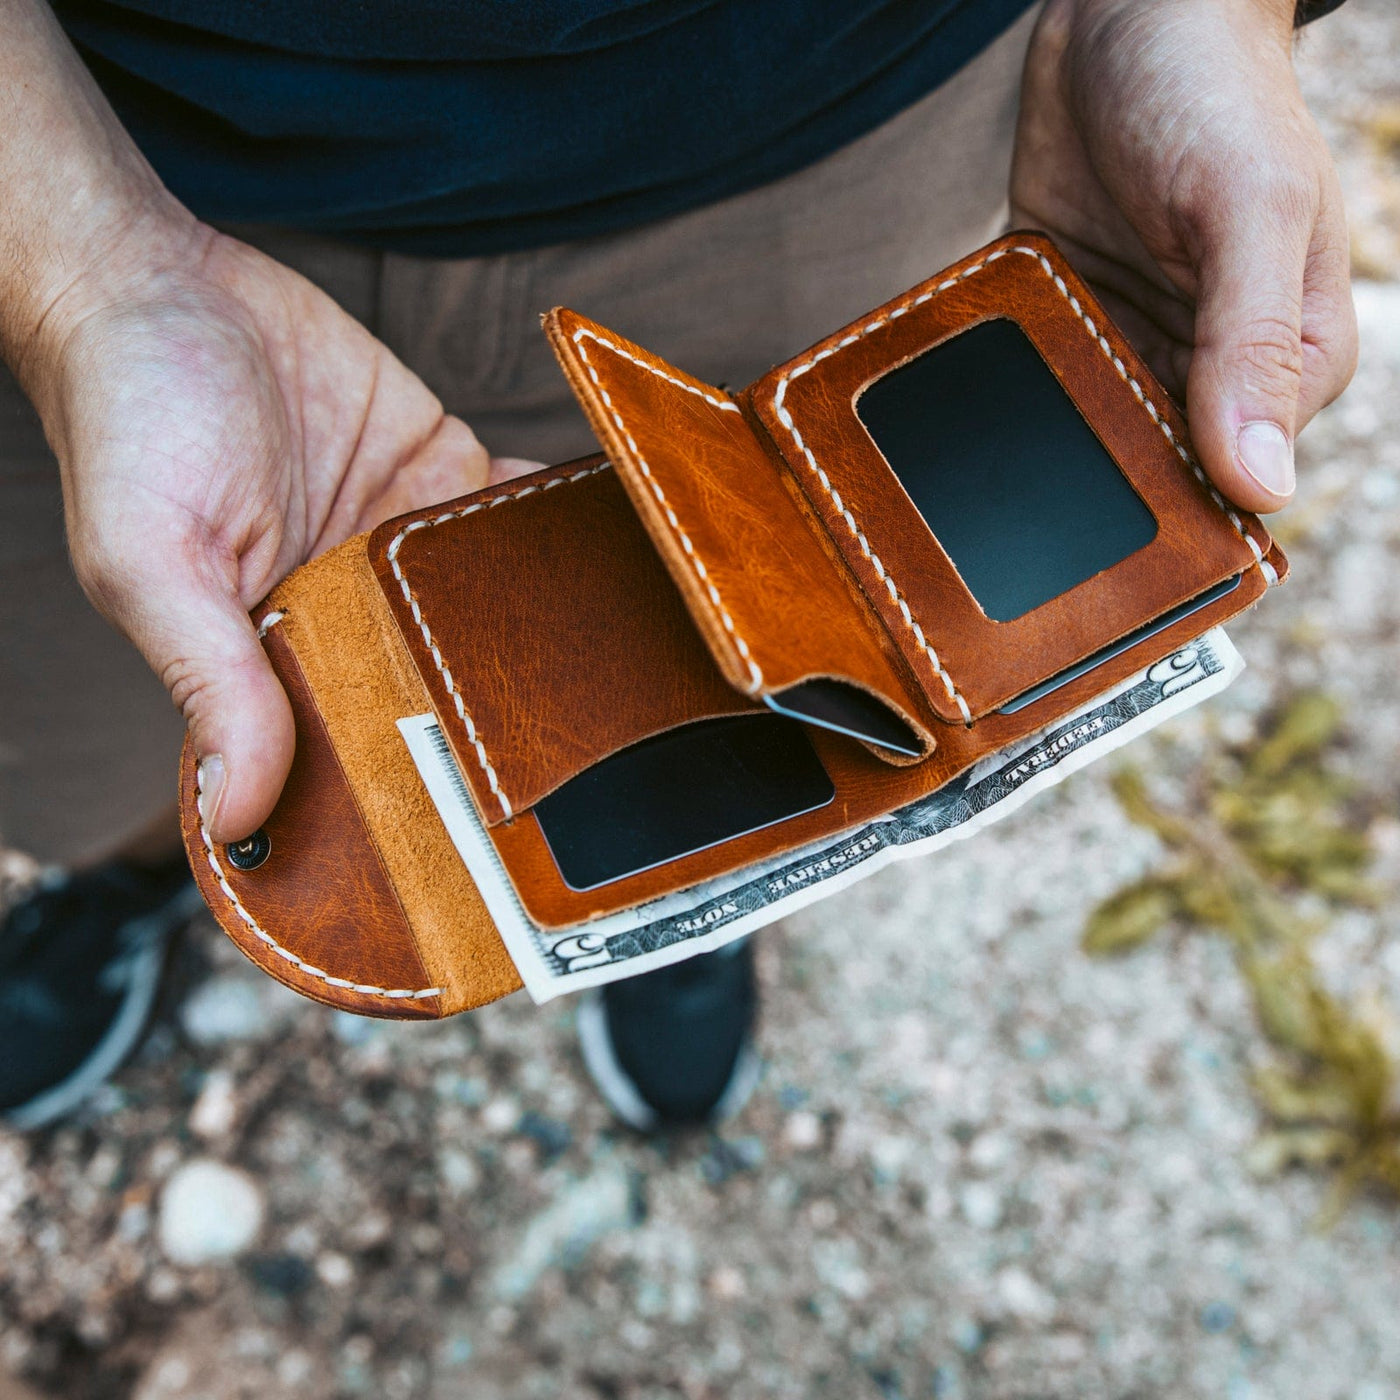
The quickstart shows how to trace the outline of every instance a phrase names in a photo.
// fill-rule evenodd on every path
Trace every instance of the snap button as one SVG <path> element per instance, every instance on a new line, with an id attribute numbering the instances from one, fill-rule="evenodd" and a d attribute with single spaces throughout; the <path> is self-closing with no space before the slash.
<path id="1" fill-rule="evenodd" d="M 258 868 L 267 860 L 271 850 L 271 840 L 263 829 L 259 829 L 250 836 L 241 841 L 229 843 L 226 847 L 226 853 L 230 862 L 239 870 L 248 871 Z"/>

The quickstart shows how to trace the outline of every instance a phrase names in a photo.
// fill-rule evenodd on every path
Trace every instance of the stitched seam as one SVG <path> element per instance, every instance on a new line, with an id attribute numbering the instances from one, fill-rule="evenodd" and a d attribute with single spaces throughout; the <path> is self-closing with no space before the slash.
<path id="1" fill-rule="evenodd" d="M 329 986 L 363 995 L 398 1000 L 427 998 L 442 995 L 444 988 L 438 987 L 417 990 L 407 989 L 389 989 L 352 982 L 332 975 L 306 962 L 279 943 L 261 927 L 242 903 L 230 884 L 218 860 L 215 847 L 202 815 L 202 766 L 196 768 L 196 807 L 199 817 L 199 828 L 208 863 L 221 890 L 241 920 L 257 938 L 285 961 L 306 975 L 321 980 Z"/>
<path id="2" fill-rule="evenodd" d="M 265 638 L 272 629 L 287 617 L 285 609 L 268 613 L 257 626 L 256 635 L 259 640 Z"/>
<path id="3" fill-rule="evenodd" d="M 472 745 L 479 765 L 487 779 L 491 791 L 498 801 L 506 820 L 513 819 L 513 808 L 499 781 L 479 733 L 437 645 L 419 604 L 398 561 L 398 553 L 403 540 L 416 530 L 428 528 L 567 483 L 580 480 L 607 469 L 611 463 L 603 463 L 597 466 L 524 488 L 432 517 L 411 522 L 396 535 L 388 547 L 386 556 L 415 622 L 418 626 L 448 695 Z"/>
<path id="4" fill-rule="evenodd" d="M 773 400 L 776 415 L 828 495 L 864 555 L 888 590 L 902 617 L 967 722 L 971 723 L 969 709 L 878 555 L 871 550 L 867 537 L 815 458 L 783 402 L 789 383 L 822 361 L 970 277 L 1013 251 L 1033 258 L 1050 279 L 1183 462 L 1187 464 L 1249 548 L 1268 583 L 1278 583 L 1277 574 L 1238 515 L 1223 498 L 1134 377 L 1046 257 L 1037 249 L 1020 244 L 994 251 L 988 257 L 869 322 L 781 376 Z"/>
<path id="5" fill-rule="evenodd" d="M 750 679 L 746 689 L 749 694 L 756 694 L 763 686 L 763 673 L 753 658 L 746 642 L 738 630 L 703 562 L 669 502 L 599 377 L 582 342 L 586 338 L 606 347 L 627 361 L 724 411 L 739 412 L 738 406 L 731 401 L 719 399 L 630 354 L 609 340 L 586 328 L 579 328 L 571 338 L 586 369 L 617 429 L 622 436 L 680 545 L 692 566 L 723 626 L 748 669 Z"/>
<path id="6" fill-rule="evenodd" d="M 822 361 L 971 276 L 1003 254 L 999 252 L 869 322 L 782 376 L 776 388 L 773 402 L 776 414 L 830 499 L 865 558 L 869 561 L 936 675 L 942 682 L 948 697 L 958 708 L 965 724 L 972 724 L 970 708 L 943 664 L 905 598 L 879 557 L 871 548 L 866 535 L 805 442 L 783 400 L 789 383 Z"/>
<path id="7" fill-rule="evenodd" d="M 1237 513 L 1216 488 L 1195 458 L 1177 437 L 1167 421 L 1113 349 L 1106 336 L 1101 332 L 1045 256 L 1036 249 L 1017 244 L 1011 250 L 1034 258 L 1076 314 L 1085 328 L 1180 458 L 1190 469 L 1237 532 L 1250 548 L 1257 563 L 1269 584 L 1278 583 L 1277 574 Z"/>

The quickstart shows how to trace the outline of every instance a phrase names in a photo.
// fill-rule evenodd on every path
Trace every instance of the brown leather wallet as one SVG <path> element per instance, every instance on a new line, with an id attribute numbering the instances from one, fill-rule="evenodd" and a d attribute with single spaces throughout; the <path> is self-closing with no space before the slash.
<path id="1" fill-rule="evenodd" d="M 200 820 L 198 767 L 187 745 L 180 774 L 184 835 L 200 889 L 225 931 L 265 970 L 307 996 L 360 1013 L 407 1018 L 449 1015 L 512 992 L 521 980 L 395 726 L 400 718 L 433 713 L 503 869 L 531 919 L 552 930 L 614 912 L 858 826 L 932 792 L 980 758 L 1036 731 L 1253 603 L 1287 568 L 1260 521 L 1225 502 L 1192 458 L 1180 412 L 1047 239 L 1023 232 L 1001 239 L 732 394 L 695 379 L 571 310 L 551 311 L 544 327 L 604 452 L 393 520 L 297 569 L 253 615 L 298 725 L 296 759 L 276 811 L 254 840 L 216 847 Z M 767 725 L 826 785 L 820 798 L 723 833 L 599 870 L 564 856 L 557 811 L 628 790 L 616 776 L 647 745 L 748 730 L 763 750 Z"/>

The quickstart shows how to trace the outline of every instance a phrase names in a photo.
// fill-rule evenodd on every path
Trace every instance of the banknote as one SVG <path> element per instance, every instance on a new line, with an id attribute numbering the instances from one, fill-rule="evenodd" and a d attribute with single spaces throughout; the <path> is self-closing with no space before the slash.
<path id="1" fill-rule="evenodd" d="M 715 949 L 832 894 L 902 858 L 930 854 L 1003 818 L 1042 791 L 1168 719 L 1224 690 L 1245 665 L 1222 630 L 1215 629 L 1100 696 L 1083 710 L 983 760 L 933 794 L 866 825 L 623 912 L 563 930 L 543 930 L 527 916 L 482 825 L 469 792 L 434 715 L 400 719 L 399 728 L 439 814 L 482 895 L 531 996 L 538 1002 L 648 971 Z"/>

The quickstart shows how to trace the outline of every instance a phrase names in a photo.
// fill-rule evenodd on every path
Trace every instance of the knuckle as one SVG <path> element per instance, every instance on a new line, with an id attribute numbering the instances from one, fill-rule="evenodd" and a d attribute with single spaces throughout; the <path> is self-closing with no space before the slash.
<path id="1" fill-rule="evenodd" d="M 1253 183 L 1252 198 L 1255 205 L 1277 222 L 1290 228 L 1311 230 L 1317 219 L 1320 192 L 1317 180 L 1307 171 L 1293 166 L 1281 166 L 1258 172 Z"/>
<path id="2" fill-rule="evenodd" d="M 1244 375 L 1251 388 L 1271 393 L 1290 392 L 1295 394 L 1303 376 L 1304 358 L 1301 338 L 1296 324 L 1284 317 L 1264 316 L 1251 322 L 1243 339 L 1235 351 L 1237 367 Z"/>
<path id="3" fill-rule="evenodd" d="M 160 668 L 159 676 L 177 710 L 187 722 L 206 709 L 208 702 L 207 698 L 215 689 L 199 668 L 189 658 L 179 657 L 168 662 Z"/>

